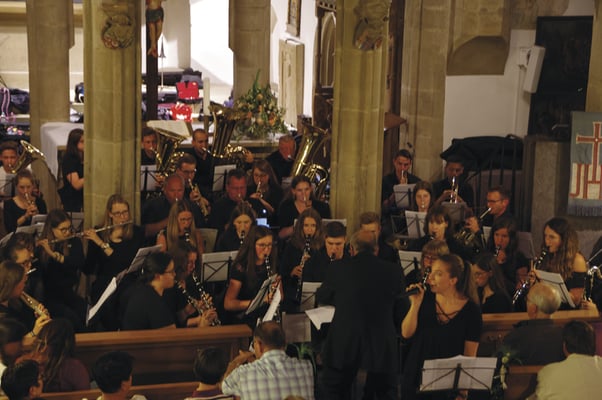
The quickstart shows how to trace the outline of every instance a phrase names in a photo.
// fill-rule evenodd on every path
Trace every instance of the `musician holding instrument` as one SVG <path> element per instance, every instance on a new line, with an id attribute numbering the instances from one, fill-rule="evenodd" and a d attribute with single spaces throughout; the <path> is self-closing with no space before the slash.
<path id="1" fill-rule="evenodd" d="M 346 228 L 340 221 L 331 221 L 324 228 L 324 245 L 307 260 L 303 268 L 303 280 L 309 282 L 322 282 L 328 270 L 334 261 L 350 257 L 345 248 L 346 240 Z"/>
<path id="2" fill-rule="evenodd" d="M 284 300 L 283 309 L 290 310 L 294 310 L 300 303 L 302 286 L 304 279 L 304 267 L 307 261 L 322 248 L 324 244 L 324 237 L 321 218 L 317 211 L 311 208 L 305 210 L 300 214 L 294 229 L 293 234 L 285 246 L 281 261 L 281 269 L 283 277 Z"/>
<path id="3" fill-rule="evenodd" d="M 192 205 L 186 200 L 176 202 L 172 205 L 169 213 L 167 227 L 158 234 L 156 244 L 162 246 L 162 251 L 169 251 L 179 245 L 184 246 L 187 242 L 196 248 L 200 259 L 204 251 L 204 242 L 200 230 L 196 228 L 192 210 Z"/>
<path id="4" fill-rule="evenodd" d="M 13 169 L 17 162 L 19 156 L 18 151 L 18 143 L 14 141 L 4 141 L 0 146 L 0 160 L 2 163 L 2 168 L 0 168 L 0 197 L 5 198 L 10 198 L 12 195 L 11 191 L 10 178 L 13 173 Z"/>
<path id="5" fill-rule="evenodd" d="M 543 232 L 545 245 L 548 249 L 548 253 L 541 263 L 539 269 L 550 272 L 559 273 L 562 277 L 570 294 L 574 304 L 579 307 L 582 301 L 587 270 L 586 262 L 583 256 L 579 251 L 579 241 L 576 231 L 572 228 L 567 220 L 563 218 L 555 217 L 546 222 Z"/>
<path id="6" fill-rule="evenodd" d="M 232 251 L 239 250 L 242 245 L 252 226 L 256 225 L 256 214 L 252 207 L 246 202 L 241 202 L 233 209 L 227 228 L 218 241 L 216 248 L 216 252 Z"/>
<path id="7" fill-rule="evenodd" d="M 73 233 L 72 223 L 70 217 L 64 210 L 54 209 L 48 213 L 40 239 L 37 243 L 36 255 L 39 260 L 42 270 L 45 293 L 45 299 L 46 305 L 53 316 L 69 318 L 77 332 L 84 329 L 84 318 L 87 306 L 86 302 L 76 293 L 75 288 L 79 283 L 79 272 L 85 262 L 82 243 L 79 236 Z"/>
<path id="8" fill-rule="evenodd" d="M 24 169 L 17 173 L 14 179 L 15 183 L 16 195 L 11 199 L 4 202 L 4 224 L 7 232 L 11 232 L 15 231 L 17 227 L 31 224 L 31 219 L 34 215 L 41 214 L 46 214 L 47 210 L 45 201 L 38 197 L 34 196 L 33 191 L 35 183 L 35 179 L 31 171 Z"/>
<path id="9" fill-rule="evenodd" d="M 425 181 L 421 181 L 416 183 L 414 187 L 413 193 L 414 207 L 414 211 L 427 212 L 434 204 L 434 199 L 433 195 L 432 186 L 429 182 Z"/>
<path id="10" fill-rule="evenodd" d="M 196 172 L 192 181 L 200 188 L 201 193 L 205 198 L 210 199 L 212 194 L 214 159 L 213 155 L 209 152 L 209 136 L 205 130 L 201 128 L 193 130 L 191 145 L 193 146 L 189 149 L 184 149 L 184 152 L 193 156 L 196 161 Z"/>
<path id="11" fill-rule="evenodd" d="M 263 299 L 263 305 L 254 312 L 244 316 L 244 312 L 250 306 L 252 301 L 257 294 L 262 284 L 269 276 L 277 271 L 275 264 L 275 250 L 273 246 L 273 236 L 270 229 L 262 226 L 253 226 L 245 240 L 232 265 L 229 282 L 224 299 L 224 308 L 231 323 L 246 323 L 254 327 L 257 318 L 264 316 L 273 294 L 270 289 Z M 280 279 L 278 275 L 273 286 L 279 286 Z"/>
<path id="12" fill-rule="evenodd" d="M 512 214 L 509 208 L 510 200 L 510 192 L 502 186 L 493 186 L 487 192 L 487 206 L 490 210 L 489 214 L 484 217 L 482 223 L 485 226 L 492 226 L 495 221 L 500 218 L 511 218 Z"/>
<path id="13" fill-rule="evenodd" d="M 270 164 L 276 176 L 278 184 L 282 185 L 282 179 L 290 176 L 295 159 L 296 149 L 296 142 L 292 135 L 284 135 L 279 138 L 278 149 L 266 157 L 266 161 Z"/>
<path id="14" fill-rule="evenodd" d="M 313 192 L 310 179 L 303 175 L 298 175 L 293 178 L 291 185 L 291 190 L 289 196 L 280 205 L 278 212 L 278 221 L 281 227 L 279 234 L 279 239 L 288 239 L 293 233 L 293 224 L 295 219 L 299 217 L 299 214 L 308 208 L 314 208 L 322 218 L 331 219 L 331 212 L 328 204 L 316 199 Z"/>
<path id="15" fill-rule="evenodd" d="M 433 262 L 439 258 L 442 255 L 450 253 L 447 243 L 443 240 L 434 239 L 427 242 L 423 247 L 421 251 L 421 259 L 414 261 L 419 264 L 414 266 L 414 270 L 410 271 L 405 277 L 406 283 L 409 284 L 419 283 L 423 282 L 425 285 L 428 281 L 428 274 L 430 274 Z"/>
<path id="16" fill-rule="evenodd" d="M 465 162 L 461 157 L 453 155 L 446 158 L 445 176 L 442 180 L 434 182 L 432 186 L 433 188 L 433 193 L 436 200 L 435 203 L 439 204 L 444 201 L 451 201 L 455 203 L 465 202 L 469 208 L 474 206 L 474 192 L 471 186 L 465 183 L 463 178 L 464 174 Z"/>
<path id="17" fill-rule="evenodd" d="M 512 302 L 505 286 L 503 275 L 499 268 L 495 257 L 490 253 L 485 252 L 478 255 L 471 267 L 474 281 L 479 299 L 479 303 L 482 313 L 501 313 L 512 312 Z"/>
<path id="18" fill-rule="evenodd" d="M 45 307 L 41 303 L 25 302 L 31 297 L 24 294 L 24 290 L 27 280 L 27 275 L 25 269 L 20 265 L 12 261 L 6 260 L 0 263 L 0 304 L 0 318 L 11 318 L 20 321 L 26 328 L 29 333 L 26 336 L 26 340 L 31 342 L 40 331 L 42 327 L 50 321 L 50 315 Z"/>
<path id="19" fill-rule="evenodd" d="M 394 170 L 390 173 L 384 176 L 382 180 L 382 194 L 381 198 L 382 203 L 383 213 L 388 213 L 392 208 L 396 208 L 394 189 L 394 186 L 400 184 L 416 184 L 422 180 L 418 177 L 410 173 L 412 166 L 413 157 L 410 151 L 406 149 L 399 149 L 395 155 L 393 162 Z"/>
<path id="20" fill-rule="evenodd" d="M 252 181 L 247 189 L 248 197 L 259 201 L 267 213 L 263 215 L 257 214 L 261 217 L 267 217 L 271 225 L 277 224 L 276 211 L 283 198 L 283 191 L 279 184 L 272 168 L 266 160 L 257 160 L 253 163 L 252 172 Z"/>
<path id="21" fill-rule="evenodd" d="M 83 207 L 84 171 L 84 130 L 77 128 L 70 131 L 68 139 L 65 153 L 61 161 L 61 166 L 63 177 L 63 187 L 58 191 L 65 211 L 78 212 L 82 211 Z"/>
<path id="22" fill-rule="evenodd" d="M 198 227 L 206 227 L 206 219 L 210 212 L 210 202 L 202 195 L 198 185 L 193 182 L 193 179 L 196 173 L 196 160 L 191 154 L 185 154 L 179 158 L 176 164 L 176 173 L 183 178 L 186 183 L 185 192 L 185 196 L 190 202 L 198 207 L 203 216 L 202 221 L 203 225 Z"/>
<path id="23" fill-rule="evenodd" d="M 428 283 L 431 291 L 425 291 L 420 284 L 409 285 L 409 290 L 417 288 L 418 292 L 410 296 L 410 308 L 401 325 L 402 338 L 412 340 L 409 352 L 403 373 L 402 399 L 416 399 L 424 360 L 446 358 L 461 355 L 472 357 L 476 356 L 482 329 L 482 319 L 470 269 L 461 258 L 454 254 L 440 256 L 433 264 Z M 458 400 L 466 398 L 467 392 L 462 390 L 454 397 Z M 439 398 L 448 398 L 445 394 L 441 394 Z"/>

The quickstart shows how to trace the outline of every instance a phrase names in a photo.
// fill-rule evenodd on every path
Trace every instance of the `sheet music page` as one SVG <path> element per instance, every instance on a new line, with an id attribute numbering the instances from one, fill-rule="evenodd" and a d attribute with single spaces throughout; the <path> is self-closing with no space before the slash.
<path id="1" fill-rule="evenodd" d="M 321 282 L 306 282 L 304 281 L 302 286 L 301 301 L 300 307 L 302 311 L 316 307 L 315 306 L 315 294 L 317 290 L 321 285 Z"/>
<path id="2" fill-rule="evenodd" d="M 557 273 L 555 273 L 539 270 L 535 270 L 537 276 L 539 280 L 544 282 L 552 286 L 559 291 L 563 302 L 569 304 L 570 307 L 574 308 L 576 307 L 568 290 L 561 275 Z"/>
<path id="3" fill-rule="evenodd" d="M 320 331 L 322 323 L 330 323 L 334 316 L 335 311 L 335 307 L 328 305 L 329 306 L 324 306 L 308 310 L 305 311 L 305 312 L 311 321 L 314 326 Z"/>
<path id="4" fill-rule="evenodd" d="M 287 313 L 283 313 L 282 318 L 282 324 L 286 337 L 288 343 L 302 343 L 311 342 L 311 324 L 309 319 L 305 313 L 297 313 L 293 314 Z"/>
<path id="5" fill-rule="evenodd" d="M 420 387 L 420 391 L 448 390 L 454 389 L 454 381 L 456 374 L 456 369 L 459 363 L 461 367 L 457 389 L 486 389 L 491 387 L 494 373 L 497 363 L 497 357 L 468 357 L 459 355 L 451 358 L 431 360 L 425 360 L 422 373 L 422 381 Z"/>
<path id="6" fill-rule="evenodd" d="M 260 306 L 262 302 L 265 295 L 269 289 L 269 287 L 273 281 L 274 278 L 268 277 L 262 284 L 259 290 L 247 309 L 244 314 L 247 315 L 254 311 Z"/>
<path id="7" fill-rule="evenodd" d="M 118 282 L 123 278 L 127 274 L 140 270 L 143 262 L 148 255 L 161 251 L 161 245 L 156 245 L 154 246 L 140 248 L 137 252 L 132 262 L 129 267 L 125 270 L 121 271 L 116 277 Z"/>
<path id="8" fill-rule="evenodd" d="M 274 320 L 273 319 L 276 313 L 282 297 L 279 289 L 281 285 L 278 285 L 278 286 L 274 293 L 272 300 L 268 309 L 265 315 L 264 314 L 263 322 Z"/>
<path id="9" fill-rule="evenodd" d="M 88 324 L 90 320 L 94 317 L 106 300 L 116 291 L 117 285 L 117 280 L 114 276 L 108 285 L 95 305 L 88 310 L 86 324 Z"/>

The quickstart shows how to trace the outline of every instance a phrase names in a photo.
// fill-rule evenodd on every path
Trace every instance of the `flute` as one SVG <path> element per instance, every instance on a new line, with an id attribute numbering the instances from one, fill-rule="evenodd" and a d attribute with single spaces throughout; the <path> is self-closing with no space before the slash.
<path id="1" fill-rule="evenodd" d="M 65 241 L 72 239 L 76 237 L 82 237 L 85 235 L 85 231 L 81 232 L 78 232 L 74 234 L 64 238 L 60 239 L 54 239 L 49 241 L 49 244 L 53 244 Z M 129 221 L 121 223 L 111 225 L 93 230 L 95 231 L 93 232 L 97 233 L 112 229 L 114 228 L 123 226 L 128 225 L 133 223 L 133 221 Z"/>

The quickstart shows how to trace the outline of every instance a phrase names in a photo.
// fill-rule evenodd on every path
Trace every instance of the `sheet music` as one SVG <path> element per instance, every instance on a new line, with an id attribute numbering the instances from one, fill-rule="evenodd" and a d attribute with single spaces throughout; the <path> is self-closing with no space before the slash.
<path id="1" fill-rule="evenodd" d="M 205 282 L 213 282 L 228 281 L 230 262 L 236 258 L 238 251 L 231 251 L 229 252 L 222 252 L 206 253 L 202 255 L 201 266 L 201 279 Z"/>
<path id="2" fill-rule="evenodd" d="M 453 390 L 454 389 L 468 389 L 485 390 L 491 388 L 493 377 L 497 363 L 497 357 L 468 357 L 460 355 L 451 358 L 431 360 L 425 360 L 422 375 L 422 380 L 419 391 Z M 457 386 L 453 387 L 458 364 L 462 365 Z"/>
<path id="3" fill-rule="evenodd" d="M 401 266 L 403 269 L 404 276 L 406 276 L 411 272 L 417 268 L 420 268 L 420 261 L 422 256 L 422 252 L 407 251 L 399 250 L 398 252 Z"/>
<path id="4" fill-rule="evenodd" d="M 571 308 L 575 308 L 576 306 L 572 300 L 571 296 L 561 275 L 557 273 L 548 272 L 536 269 L 535 271 L 539 280 L 551 286 L 555 289 L 558 290 L 561 297 L 563 303 L 567 303 Z"/>
<path id="5" fill-rule="evenodd" d="M 263 318 L 262 322 L 271 321 L 272 321 L 277 311 L 278 307 L 280 304 L 282 298 L 279 288 L 280 290 L 280 284 L 279 284 L 276 289 L 267 311 Z"/>
<path id="6" fill-rule="evenodd" d="M 315 308 L 314 309 L 306 310 L 305 313 L 309 318 L 314 326 L 319 330 L 321 329 L 321 325 L 325 323 L 330 323 L 334 316 L 335 311 L 335 307 L 330 305 Z"/>
<path id="7" fill-rule="evenodd" d="M 220 165 L 214 167 L 214 173 L 213 177 L 212 190 L 215 192 L 220 192 L 225 189 L 226 179 L 227 172 L 237 168 L 235 164 L 229 164 L 227 165 Z"/>
<path id="8" fill-rule="evenodd" d="M 309 309 L 315 308 L 315 297 L 317 289 L 323 284 L 320 282 L 305 282 L 304 280 L 302 287 L 300 311 L 305 311 Z"/>
<path id="9" fill-rule="evenodd" d="M 414 190 L 415 184 L 397 184 L 399 185 L 394 185 L 393 189 L 394 191 L 395 201 L 397 208 L 401 208 L 405 209 L 411 207 L 413 190 Z"/>
<path id="10" fill-rule="evenodd" d="M 266 294 L 275 278 L 275 274 L 273 277 L 269 277 L 265 279 L 255 297 L 251 302 L 249 306 L 245 311 L 244 314 L 247 315 L 251 313 L 257 309 L 261 305 Z"/>
<path id="11" fill-rule="evenodd" d="M 425 235 L 424 226 L 425 226 L 426 212 L 423 212 L 406 210 L 404 212 L 406 220 L 407 231 L 409 238 L 420 238 Z"/>
<path id="12" fill-rule="evenodd" d="M 96 304 L 88 309 L 86 321 L 86 325 L 88 325 L 89 321 L 95 316 L 102 306 L 111 295 L 116 291 L 117 285 L 117 280 L 114 276 L 104 291 L 99 299 Z"/>
<path id="13" fill-rule="evenodd" d="M 126 274 L 135 272 L 141 269 L 143 262 L 148 255 L 162 251 L 161 250 L 161 245 L 157 245 L 153 246 L 140 248 L 137 252 L 131 264 L 127 269 L 122 271 L 115 277 L 118 283 Z"/>

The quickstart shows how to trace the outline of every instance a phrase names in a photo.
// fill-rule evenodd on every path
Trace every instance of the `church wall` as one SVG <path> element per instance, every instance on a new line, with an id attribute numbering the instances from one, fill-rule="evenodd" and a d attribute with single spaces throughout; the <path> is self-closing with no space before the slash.
<path id="1" fill-rule="evenodd" d="M 530 101 L 530 94 L 522 90 L 525 70 L 518 67 L 518 57 L 521 49 L 533 46 L 535 39 L 535 29 L 513 29 L 511 33 L 510 48 L 503 75 L 455 76 L 446 76 L 446 87 L 443 138 L 443 150 L 449 146 L 453 138 L 462 137 L 470 137 L 486 135 L 497 136 L 504 136 L 508 134 L 514 134 L 521 137 L 526 135 L 528 124 Z M 594 0 L 570 0 L 564 16 L 593 15 L 594 6 Z"/>

